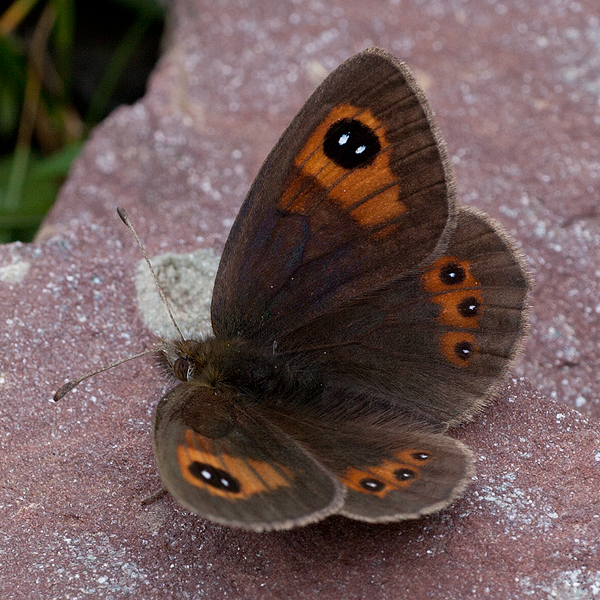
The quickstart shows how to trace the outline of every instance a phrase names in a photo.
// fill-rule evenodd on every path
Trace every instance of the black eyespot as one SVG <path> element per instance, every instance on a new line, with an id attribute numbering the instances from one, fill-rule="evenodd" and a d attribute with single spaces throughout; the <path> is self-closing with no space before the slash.
<path id="1" fill-rule="evenodd" d="M 379 492 L 385 488 L 385 484 L 379 480 L 372 478 L 365 478 L 360 481 L 360 485 L 366 490 L 372 492 Z"/>
<path id="2" fill-rule="evenodd" d="M 194 461 L 188 467 L 189 472 L 196 478 L 217 489 L 234 493 L 239 493 L 242 488 L 238 480 L 225 471 L 211 465 Z"/>
<path id="3" fill-rule="evenodd" d="M 187 381 L 188 379 L 189 367 L 189 363 L 187 359 L 180 357 L 175 362 L 173 366 L 174 373 L 177 378 L 183 381 Z"/>
<path id="4" fill-rule="evenodd" d="M 465 269 L 461 266 L 455 263 L 449 263 L 442 267 L 439 275 L 441 282 L 446 285 L 458 285 L 463 283 L 466 277 Z"/>
<path id="5" fill-rule="evenodd" d="M 414 460 L 422 461 L 426 461 L 430 458 L 430 454 L 426 452 L 415 452 L 411 455 Z"/>
<path id="6" fill-rule="evenodd" d="M 474 348 L 473 344 L 467 341 L 461 341 L 456 344 L 454 348 L 455 353 L 458 358 L 462 360 L 467 361 L 471 358 L 474 352 Z"/>
<path id="7" fill-rule="evenodd" d="M 403 469 L 399 469 L 394 472 L 394 476 L 400 481 L 407 481 L 415 478 L 416 476 L 415 472 L 411 470 L 406 468 L 401 468 Z"/>
<path id="8" fill-rule="evenodd" d="M 464 299 L 458 304 L 457 308 L 459 313 L 464 317 L 474 317 L 480 315 L 481 303 L 477 298 L 473 297 L 469 297 Z"/>
<path id="9" fill-rule="evenodd" d="M 381 144 L 376 134 L 368 126 L 357 120 L 345 118 L 338 121 L 331 126 L 325 135 L 323 149 L 326 156 L 340 167 L 348 170 L 360 167 L 364 167 L 372 163 L 375 157 L 381 149 Z"/>

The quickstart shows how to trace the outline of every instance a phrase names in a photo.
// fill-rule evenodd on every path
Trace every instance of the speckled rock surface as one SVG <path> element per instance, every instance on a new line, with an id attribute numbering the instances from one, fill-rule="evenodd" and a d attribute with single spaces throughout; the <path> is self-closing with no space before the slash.
<path id="1" fill-rule="evenodd" d="M 94 132 L 35 244 L 0 247 L 0 332 L 3 342 L 0 419 L 0 575 L 4 598 L 441 598 L 592 598 L 600 596 L 600 526 L 596 500 L 600 486 L 599 266 L 600 248 L 600 23 L 597 0 L 529 2 L 449 1 L 219 2 L 174 0 L 170 44 L 150 83 L 147 96 L 134 107 L 121 108 Z M 165 387 L 150 359 L 144 358 L 90 380 L 56 406 L 46 400 L 68 378 L 149 346 L 153 341 L 138 312 L 134 282 L 140 253 L 113 211 L 118 203 L 127 207 L 151 255 L 208 248 L 219 253 L 250 182 L 278 136 L 323 76 L 348 56 L 370 45 L 381 45 L 408 62 L 427 91 L 455 165 L 460 201 L 478 206 L 501 220 L 523 246 L 537 280 L 531 338 L 515 371 L 532 382 L 512 381 L 479 420 L 454 432 L 476 451 L 478 476 L 464 497 L 443 513 L 414 522 L 374 527 L 337 518 L 296 531 L 264 535 L 239 532 L 207 523 L 180 509 L 170 497 L 142 507 L 139 501 L 161 487 L 150 447 L 150 416 Z"/>

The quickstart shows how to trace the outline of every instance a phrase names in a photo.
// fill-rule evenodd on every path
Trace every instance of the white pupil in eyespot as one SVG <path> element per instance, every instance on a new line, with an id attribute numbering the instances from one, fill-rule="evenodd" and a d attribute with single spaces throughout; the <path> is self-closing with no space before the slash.
<path id="1" fill-rule="evenodd" d="M 201 472 L 201 476 L 203 477 L 205 481 L 210 481 L 213 477 L 212 473 L 207 470 L 202 470 Z M 220 482 L 220 483 L 223 487 L 227 488 L 230 486 L 230 482 L 226 479 L 221 477 Z"/>
<path id="2" fill-rule="evenodd" d="M 345 134 L 341 135 L 338 141 L 338 143 L 340 146 L 346 144 L 348 141 L 350 136 L 348 135 L 350 134 Z"/>
<path id="3" fill-rule="evenodd" d="M 356 154 L 360 154 L 364 152 L 366 150 L 366 146 L 364 145 L 362 145 L 358 147 L 355 152 Z"/>

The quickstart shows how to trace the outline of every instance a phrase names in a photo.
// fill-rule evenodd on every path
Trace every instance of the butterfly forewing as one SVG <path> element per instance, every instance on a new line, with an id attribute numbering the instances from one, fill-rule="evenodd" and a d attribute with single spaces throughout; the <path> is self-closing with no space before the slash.
<path id="1" fill-rule="evenodd" d="M 213 328 L 218 335 L 241 334 L 267 346 L 293 327 L 303 325 L 417 267 L 443 246 L 453 225 L 454 203 L 453 185 L 442 139 L 437 133 L 427 101 L 405 65 L 381 50 L 370 50 L 353 57 L 331 74 L 310 98 L 266 160 L 239 213 L 224 250 L 215 285 L 212 306 Z"/>
<path id="2" fill-rule="evenodd" d="M 155 414 L 153 433 L 155 455 L 162 480 L 179 502 L 199 515 L 217 522 L 259 531 L 288 528 L 313 522 L 337 511 L 343 502 L 344 487 L 326 470 L 273 424 L 269 424 L 253 410 L 236 401 L 229 392 L 217 393 L 205 386 L 194 383 L 181 383 L 160 401 Z"/>

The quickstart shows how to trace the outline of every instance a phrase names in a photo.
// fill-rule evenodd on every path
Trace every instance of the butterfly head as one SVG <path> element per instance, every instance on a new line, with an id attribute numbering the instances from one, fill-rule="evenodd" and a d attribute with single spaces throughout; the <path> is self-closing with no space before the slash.
<path id="1" fill-rule="evenodd" d="M 190 340 L 174 341 L 165 342 L 158 347 L 157 354 L 159 361 L 169 375 L 174 375 L 179 381 L 187 381 L 192 380 L 207 362 L 207 352 L 203 341 Z"/>

